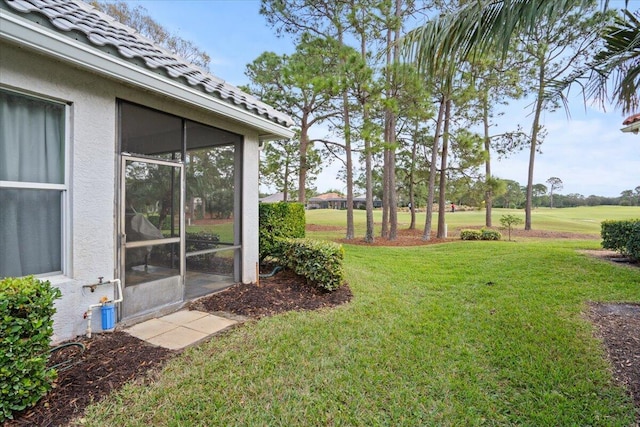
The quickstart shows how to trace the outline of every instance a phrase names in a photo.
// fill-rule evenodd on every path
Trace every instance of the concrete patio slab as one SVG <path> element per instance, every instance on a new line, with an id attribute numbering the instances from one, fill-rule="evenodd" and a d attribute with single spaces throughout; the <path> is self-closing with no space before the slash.
<path id="1" fill-rule="evenodd" d="M 184 326 L 204 333 L 211 334 L 215 333 L 237 323 L 237 321 L 216 316 L 212 315 L 209 315 L 185 324 Z"/>
<path id="2" fill-rule="evenodd" d="M 150 319 L 150 320 L 140 323 L 134 325 L 125 329 L 125 333 L 126 332 L 133 336 L 142 340 L 147 340 L 155 336 L 159 335 L 177 327 L 177 325 L 165 322 L 159 319 Z"/>
<path id="3" fill-rule="evenodd" d="M 181 310 L 162 317 L 158 319 L 165 322 L 176 324 L 180 325 L 200 319 L 209 315 L 204 312 L 193 310 Z"/>
<path id="4" fill-rule="evenodd" d="M 152 344 L 174 350 L 177 350 L 189 346 L 202 340 L 208 336 L 208 334 L 201 332 L 183 326 L 179 326 L 171 330 L 151 338 L 146 341 Z"/>
<path id="5" fill-rule="evenodd" d="M 124 329 L 123 330 L 133 336 L 155 345 L 175 350 L 183 348 L 196 343 L 218 332 L 238 323 L 238 321 L 198 311 L 184 310 L 179 311 L 159 318 L 149 320 Z"/>

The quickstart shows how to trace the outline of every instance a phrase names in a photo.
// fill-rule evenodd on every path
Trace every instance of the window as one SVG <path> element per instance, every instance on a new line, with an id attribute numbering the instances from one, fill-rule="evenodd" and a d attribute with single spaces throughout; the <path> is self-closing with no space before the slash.
<path id="1" fill-rule="evenodd" d="M 36 274 L 58 273 L 63 271 L 63 237 L 64 199 L 67 189 L 65 175 L 65 105 L 0 89 L 0 277 L 21 276 Z"/>

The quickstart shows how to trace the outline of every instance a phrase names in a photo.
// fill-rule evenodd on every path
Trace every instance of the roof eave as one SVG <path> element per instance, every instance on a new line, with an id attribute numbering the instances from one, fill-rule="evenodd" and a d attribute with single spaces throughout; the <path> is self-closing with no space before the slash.
<path id="1" fill-rule="evenodd" d="M 212 111 L 223 116 L 246 125 L 257 130 L 261 139 L 290 139 L 296 134 L 293 130 L 239 107 L 233 105 L 147 69 L 140 67 L 96 49 L 82 43 L 0 9 L 0 39 L 24 45 L 43 54 L 54 57 L 99 74 L 160 94 L 176 99 L 196 107 Z"/>
<path id="2" fill-rule="evenodd" d="M 640 121 L 637 121 L 623 128 L 621 128 L 621 131 L 625 133 L 631 133 L 638 134 L 640 130 Z"/>

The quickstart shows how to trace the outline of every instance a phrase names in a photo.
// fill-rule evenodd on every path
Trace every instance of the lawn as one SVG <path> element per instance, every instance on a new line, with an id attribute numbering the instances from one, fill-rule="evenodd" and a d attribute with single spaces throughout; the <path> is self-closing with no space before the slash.
<path id="1" fill-rule="evenodd" d="M 634 218 L 640 218 L 640 207 L 607 206 L 553 209 L 545 208 L 537 208 L 532 211 L 532 229 L 538 229 L 589 234 L 596 236 L 600 234 L 600 223 L 606 219 L 616 220 Z M 313 236 L 320 238 L 340 238 L 344 237 L 346 226 L 346 210 L 307 210 L 307 224 L 315 224 L 323 226 L 339 226 L 340 230 L 312 232 Z M 478 227 L 485 225 L 485 210 L 467 210 L 467 211 L 446 212 L 446 222 L 451 235 L 456 229 L 473 226 Z M 524 221 L 524 210 L 504 209 L 498 209 L 492 210 L 492 221 L 494 228 L 500 227 L 500 217 L 507 214 L 518 216 Z M 358 209 L 354 214 L 354 222 L 357 236 L 364 236 L 366 220 L 364 211 Z M 410 212 L 398 212 L 399 229 L 408 228 L 410 221 Z M 425 212 L 418 212 L 416 216 L 416 229 L 424 230 Z M 377 225 L 378 235 L 382 214 L 380 210 L 375 210 L 374 219 Z M 432 230 L 436 231 L 438 222 L 438 214 L 434 213 Z M 525 226 L 519 225 L 520 230 Z"/>
<path id="2" fill-rule="evenodd" d="M 588 257 L 577 250 L 599 248 L 598 240 L 546 240 L 509 242 L 461 242 L 406 248 L 345 246 L 347 278 L 355 299 L 341 308 L 311 312 L 292 312 L 250 323 L 190 350 L 170 362 L 151 384 L 130 385 L 88 411 L 83 425 L 168 426 L 254 425 L 258 426 L 329 425 L 530 425 L 535 426 L 580 425 L 633 426 L 635 410 L 624 389 L 614 384 L 600 341 L 594 338 L 593 328 L 584 315 L 590 301 L 640 301 L 640 271 Z M 574 217 L 601 220 L 600 214 L 575 210 Z M 312 210 L 308 223 L 327 218 L 327 213 L 312 219 Z"/>

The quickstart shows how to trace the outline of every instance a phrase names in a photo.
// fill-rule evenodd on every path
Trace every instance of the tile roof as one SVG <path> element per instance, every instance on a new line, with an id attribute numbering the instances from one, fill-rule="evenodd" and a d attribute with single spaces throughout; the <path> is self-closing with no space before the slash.
<path id="1" fill-rule="evenodd" d="M 629 125 L 638 121 L 640 121 L 640 114 L 637 114 L 630 116 L 623 121 L 623 125 Z"/>
<path id="2" fill-rule="evenodd" d="M 260 202 L 267 203 L 274 203 L 284 201 L 284 193 L 282 192 L 278 192 L 276 193 L 259 199 Z"/>
<path id="3" fill-rule="evenodd" d="M 45 16 L 54 30 L 78 40 L 78 33 L 87 38 L 84 42 L 98 49 L 112 51 L 114 47 L 121 57 L 125 60 L 154 71 L 160 70 L 165 72 L 167 76 L 232 104 L 238 105 L 250 112 L 284 126 L 293 126 L 293 121 L 289 116 L 278 111 L 257 99 L 157 45 L 135 31 L 89 5 L 78 0 L 3 0 L 10 8 L 37 22 L 38 15 Z"/>
<path id="4" fill-rule="evenodd" d="M 309 201 L 331 201 L 342 200 L 346 200 L 346 197 L 340 194 L 336 193 L 327 193 L 319 195 L 318 195 L 309 199 Z"/>

